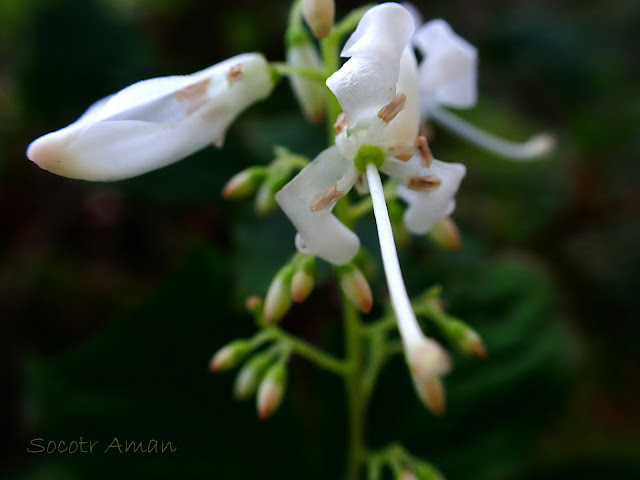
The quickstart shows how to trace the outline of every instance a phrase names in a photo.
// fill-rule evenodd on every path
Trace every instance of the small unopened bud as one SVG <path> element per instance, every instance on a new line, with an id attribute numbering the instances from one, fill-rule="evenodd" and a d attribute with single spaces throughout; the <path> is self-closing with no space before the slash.
<path id="1" fill-rule="evenodd" d="M 328 35 L 333 25 L 335 14 L 335 0 L 302 0 L 302 7 L 303 15 L 309 26 L 317 38 L 323 38 Z"/>
<path id="2" fill-rule="evenodd" d="M 419 480 L 417 476 L 411 471 L 404 471 L 401 475 L 400 477 L 396 477 L 400 480 Z"/>
<path id="3" fill-rule="evenodd" d="M 445 399 L 444 388 L 440 377 L 448 372 L 452 366 L 447 352 L 435 341 L 425 337 L 414 344 L 406 353 L 407 360 L 414 385 L 419 397 L 430 410 L 437 415 L 442 415 L 445 410 Z"/>
<path id="4" fill-rule="evenodd" d="M 487 354 L 486 348 L 479 334 L 468 325 L 462 321 L 452 317 L 448 317 L 448 319 L 438 322 L 438 324 L 446 337 L 462 351 L 470 355 L 480 358 L 486 358 Z"/>
<path id="5" fill-rule="evenodd" d="M 308 120 L 313 123 L 317 123 L 321 122 L 324 116 L 324 86 L 322 83 L 305 78 L 298 75 L 291 75 L 289 78 L 294 95 L 301 109 Z M 287 63 L 293 67 L 304 69 L 321 70 L 322 64 L 316 49 L 308 37 L 305 41 L 291 45 L 287 48 L 286 55 Z"/>
<path id="6" fill-rule="evenodd" d="M 290 289 L 290 276 L 279 273 L 272 282 L 267 292 L 264 307 L 264 319 L 266 324 L 273 325 L 280 321 L 289 310 L 292 303 L 292 299 Z"/>
<path id="7" fill-rule="evenodd" d="M 262 301 L 260 297 L 256 296 L 251 296 L 246 299 L 245 305 L 246 311 L 253 314 L 257 313 L 262 306 Z"/>
<path id="8" fill-rule="evenodd" d="M 234 175 L 225 185 L 222 192 L 222 196 L 226 199 L 236 200 L 246 198 L 254 193 L 266 176 L 266 171 L 264 167 L 251 167 Z"/>
<path id="9" fill-rule="evenodd" d="M 209 369 L 213 372 L 220 372 L 233 368 L 247 356 L 252 350 L 252 346 L 250 342 L 245 340 L 237 340 L 232 342 L 221 349 L 213 356 L 209 364 Z"/>
<path id="10" fill-rule="evenodd" d="M 237 375 L 234 387 L 234 395 L 239 400 L 247 399 L 255 393 L 262 378 L 266 370 L 273 360 L 273 353 L 261 353 L 251 358 L 242 368 Z"/>
<path id="11" fill-rule="evenodd" d="M 287 377 L 287 373 L 285 365 L 280 362 L 269 369 L 264 378 L 260 383 L 257 398 L 257 408 L 259 416 L 263 420 L 270 417 L 277 409 L 280 405 L 284 394 Z"/>
<path id="12" fill-rule="evenodd" d="M 414 469 L 415 477 L 419 480 L 444 480 L 440 472 L 434 467 L 430 464 L 426 462 L 420 461 L 414 465 Z"/>
<path id="13" fill-rule="evenodd" d="M 277 208 L 277 204 L 275 200 L 275 194 L 269 184 L 263 183 L 258 190 L 255 200 L 255 208 L 257 213 L 261 215 L 266 215 L 272 212 Z"/>
<path id="14" fill-rule="evenodd" d="M 430 239 L 439 247 L 445 250 L 456 251 L 460 250 L 462 247 L 462 241 L 460 233 L 454 221 L 449 217 L 445 217 L 438 221 L 430 231 L 429 234 Z"/>
<path id="15" fill-rule="evenodd" d="M 299 270 L 292 276 L 291 289 L 291 293 L 293 300 L 297 303 L 302 303 L 307 299 L 314 287 L 315 280 L 312 274 L 303 270 Z"/>
<path id="16" fill-rule="evenodd" d="M 373 301 L 371 289 L 369 283 L 360 269 L 351 264 L 339 268 L 339 280 L 340 286 L 347 299 L 363 313 L 369 313 L 373 305 Z"/>

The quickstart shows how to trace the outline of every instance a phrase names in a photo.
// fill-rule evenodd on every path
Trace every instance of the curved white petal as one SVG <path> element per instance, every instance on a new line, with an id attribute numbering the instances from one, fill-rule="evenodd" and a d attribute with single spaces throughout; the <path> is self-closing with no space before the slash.
<path id="1" fill-rule="evenodd" d="M 254 102 L 267 96 L 273 87 L 268 64 L 260 54 L 244 54 L 229 59 L 200 72 L 186 76 L 158 78 L 137 83 L 108 98 L 96 103 L 74 123 L 63 129 L 46 135 L 32 142 L 27 151 L 27 156 L 42 168 L 67 177 L 102 181 L 129 178 L 170 164 L 204 147 L 214 141 L 221 141 L 227 127 L 236 116 Z"/>
<path id="2" fill-rule="evenodd" d="M 398 195 L 409 204 L 404 217 L 405 225 L 410 232 L 416 234 L 425 234 L 442 218 L 451 214 L 455 205 L 454 197 L 466 172 L 464 165 L 456 163 L 449 163 L 433 160 L 430 168 L 422 167 L 416 172 L 417 176 L 436 176 L 441 182 L 439 187 L 430 191 L 418 191 L 410 189 L 404 184 L 398 186 Z"/>
<path id="3" fill-rule="evenodd" d="M 461 37 L 456 34 L 444 20 L 436 19 L 427 23 L 417 30 L 413 38 L 413 42 L 425 57 L 420 66 L 420 87 L 423 93 L 429 97 L 431 101 L 456 107 L 471 107 L 476 103 L 477 97 L 477 49 Z"/>
<path id="4" fill-rule="evenodd" d="M 333 264 L 344 264 L 351 260 L 359 250 L 360 245 L 358 237 L 331 214 L 333 206 L 317 211 L 311 211 L 311 205 L 318 196 L 332 187 L 336 187 L 339 192 L 346 194 L 352 187 L 356 180 L 358 173 L 352 162 L 344 160 L 337 147 L 333 146 L 325 150 L 277 193 L 275 197 L 277 202 L 298 231 L 296 245 L 300 251 L 317 256 Z"/>
<path id="5" fill-rule="evenodd" d="M 369 10 L 362 18 L 355 31 L 348 40 L 341 54 L 346 57 L 352 57 L 340 69 L 328 78 L 326 84 L 335 95 L 340 103 L 352 128 L 362 121 L 368 122 L 376 115 L 380 109 L 394 98 L 399 74 L 401 56 L 413 32 L 413 19 L 406 9 L 395 3 L 384 3 Z"/>

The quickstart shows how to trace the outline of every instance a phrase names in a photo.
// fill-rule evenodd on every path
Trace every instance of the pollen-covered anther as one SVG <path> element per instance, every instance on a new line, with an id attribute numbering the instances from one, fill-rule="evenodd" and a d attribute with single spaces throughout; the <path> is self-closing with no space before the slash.
<path id="1" fill-rule="evenodd" d="M 338 116 L 334 125 L 334 130 L 336 134 L 340 133 L 346 128 L 348 124 L 346 115 L 342 111 Z"/>
<path id="2" fill-rule="evenodd" d="M 332 207 L 344 194 L 338 190 L 337 190 L 336 186 L 331 186 L 326 190 L 320 193 L 315 196 L 310 204 L 311 211 L 316 212 L 320 211 L 325 210 Z"/>
<path id="3" fill-rule="evenodd" d="M 416 177 L 412 177 L 409 181 L 407 187 L 413 190 L 420 191 L 429 191 L 437 189 L 441 184 L 442 182 L 440 178 L 434 175 L 425 175 L 427 176 Z"/>
<path id="4" fill-rule="evenodd" d="M 175 97 L 179 103 L 183 104 L 185 107 L 187 115 L 190 115 L 202 106 L 209 100 L 207 95 L 210 82 L 210 78 L 206 78 L 196 83 L 183 88 L 175 93 Z"/>
<path id="5" fill-rule="evenodd" d="M 385 106 L 379 111 L 377 116 L 387 124 L 391 122 L 405 107 L 407 98 L 404 93 L 398 93 L 394 98 L 389 104 Z"/>
<path id="6" fill-rule="evenodd" d="M 230 68 L 226 76 L 230 84 L 232 84 L 237 81 L 239 81 L 243 79 L 243 71 L 242 64 L 236 64 Z"/>
<path id="7" fill-rule="evenodd" d="M 421 158 L 421 162 L 423 166 L 429 168 L 434 158 L 427 141 L 427 138 L 424 136 L 417 136 L 417 145 L 419 153 Z"/>

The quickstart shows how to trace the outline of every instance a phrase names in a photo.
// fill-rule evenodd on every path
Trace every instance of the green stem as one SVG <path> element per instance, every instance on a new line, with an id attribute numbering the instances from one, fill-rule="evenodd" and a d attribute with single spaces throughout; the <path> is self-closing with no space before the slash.
<path id="1" fill-rule="evenodd" d="M 366 405 L 363 396 L 361 380 L 362 380 L 362 359 L 361 324 L 358 312 L 343 294 L 342 299 L 342 307 L 345 324 L 345 337 L 346 355 L 349 368 L 345 377 L 349 425 L 347 462 L 345 480 L 355 480 L 359 478 L 360 465 L 364 448 L 364 418 Z"/>
<path id="2" fill-rule="evenodd" d="M 329 35 L 321 41 L 321 47 L 326 77 L 327 78 L 338 70 L 339 56 L 338 52 L 339 36 Z M 338 117 L 342 110 L 340 105 L 334 94 L 325 86 L 326 117 L 328 138 L 331 145 L 335 142 L 335 135 L 334 126 Z"/>
<path id="3" fill-rule="evenodd" d="M 273 332 L 273 336 L 288 344 L 292 351 L 316 364 L 318 366 L 341 376 L 347 375 L 348 371 L 348 366 L 343 362 L 302 340 L 284 331 L 277 327 L 271 327 L 266 331 Z"/>
<path id="4" fill-rule="evenodd" d="M 286 75 L 288 76 L 295 75 L 323 83 L 325 82 L 327 77 L 325 72 L 319 70 L 308 68 L 295 67 L 286 63 L 278 62 L 273 62 L 269 65 L 277 72 L 282 75 Z"/>

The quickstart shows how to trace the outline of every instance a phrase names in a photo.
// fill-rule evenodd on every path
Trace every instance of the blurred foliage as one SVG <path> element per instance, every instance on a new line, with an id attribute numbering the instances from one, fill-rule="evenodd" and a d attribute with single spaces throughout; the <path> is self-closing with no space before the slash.
<path id="1" fill-rule="evenodd" d="M 262 50 L 272 60 L 280 60 L 288 2 L 176 0 L 0 0 L 0 216 L 4 219 L 0 245 L 0 405 L 1 459 L 10 463 L 13 479 L 136 478 L 297 478 L 337 478 L 342 466 L 344 411 L 340 382 L 305 363 L 294 361 L 286 404 L 271 421 L 261 424 L 252 406 L 231 401 L 231 376 L 211 378 L 205 370 L 209 355 L 226 341 L 254 330 L 240 306 L 246 294 L 263 294 L 273 273 L 293 249 L 293 228 L 281 214 L 257 219 L 250 203 L 223 204 L 218 193 L 228 177 L 250 164 L 269 162 L 275 143 L 312 157 L 323 147 L 323 128 L 304 125 L 284 81 L 270 99 L 254 107 L 232 125 L 223 150 L 207 149 L 182 162 L 139 178 L 108 185 L 71 181 L 42 172 L 23 157 L 30 140 L 73 121 L 91 102 L 142 78 L 195 71 L 244 50 Z M 412 452 L 435 461 L 450 478 L 473 479 L 639 478 L 640 474 L 639 348 L 640 273 L 640 97 L 637 90 L 640 7 L 636 2 L 460 1 L 417 3 L 426 18 L 443 17 L 480 49 L 480 104 L 462 115 L 481 127 L 509 138 L 522 139 L 540 129 L 558 134 L 559 151 L 545 163 L 515 164 L 490 156 L 435 127 L 432 148 L 438 158 L 468 165 L 455 216 L 465 238 L 465 249 L 455 254 L 435 251 L 426 238 L 415 238 L 400 251 L 410 293 L 417 294 L 430 285 L 442 284 L 450 312 L 470 323 L 485 337 L 491 358 L 478 363 L 456 358 L 456 369 L 447 381 L 449 410 L 445 419 L 432 419 L 415 398 L 403 362 L 395 360 L 384 372 L 369 415 L 368 437 L 375 448 L 395 439 L 405 441 Z M 25 452 L 31 437 L 73 440 L 81 436 L 106 443 L 115 436 L 130 440 L 162 439 L 174 442 L 181 450 L 173 455 L 32 455 Z M 284 326 L 340 354 L 341 340 L 335 285 L 321 285 L 306 304 L 295 307 Z M 358 227 L 362 242 L 376 258 L 379 247 L 371 218 Z M 387 294 L 380 268 L 372 285 L 379 301 Z M 338 0 L 340 15 L 360 2 Z"/>

